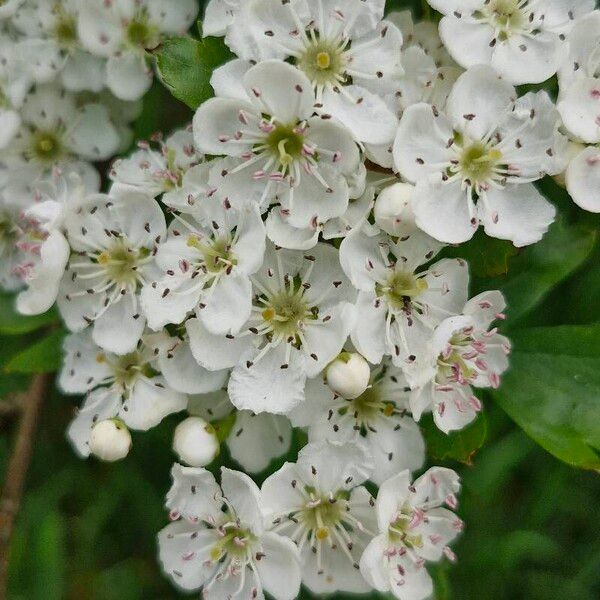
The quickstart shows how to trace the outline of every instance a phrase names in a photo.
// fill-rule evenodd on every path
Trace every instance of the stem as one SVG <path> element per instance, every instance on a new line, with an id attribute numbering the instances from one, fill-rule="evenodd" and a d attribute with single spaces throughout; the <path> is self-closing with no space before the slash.
<path id="1" fill-rule="evenodd" d="M 47 374 L 39 374 L 34 376 L 27 391 L 22 396 L 22 410 L 13 450 L 7 467 L 4 485 L 0 499 L 0 598 L 7 598 L 8 553 L 15 520 L 19 510 L 22 496 L 24 483 L 31 458 L 34 437 L 39 412 L 49 379 Z"/>

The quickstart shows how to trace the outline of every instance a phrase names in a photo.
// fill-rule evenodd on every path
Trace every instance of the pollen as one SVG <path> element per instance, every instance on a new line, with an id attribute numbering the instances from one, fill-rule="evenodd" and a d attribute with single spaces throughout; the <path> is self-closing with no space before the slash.
<path id="1" fill-rule="evenodd" d="M 329 529 L 326 527 L 320 527 L 315 531 L 315 535 L 318 540 L 322 540 L 326 539 L 329 535 Z"/>
<path id="2" fill-rule="evenodd" d="M 262 312 L 262 316 L 265 321 L 269 321 L 273 319 L 276 315 L 276 311 L 272 308 L 271 307 L 266 309 Z"/>

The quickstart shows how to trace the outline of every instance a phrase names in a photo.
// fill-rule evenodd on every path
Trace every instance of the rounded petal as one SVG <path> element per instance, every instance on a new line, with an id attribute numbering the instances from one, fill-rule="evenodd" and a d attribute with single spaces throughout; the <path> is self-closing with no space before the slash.
<path id="1" fill-rule="evenodd" d="M 68 140 L 72 150 L 83 158 L 96 162 L 110 158 L 118 148 L 121 141 L 117 130 L 111 122 L 107 109 L 101 104 L 87 104 L 81 109 L 74 125 L 70 131 Z"/>
<path id="2" fill-rule="evenodd" d="M 600 79 L 590 77 L 581 79 L 572 83 L 562 95 L 558 107 L 564 124 L 571 134 L 588 143 L 600 143 Z"/>
<path id="3" fill-rule="evenodd" d="M 263 530 L 263 515 L 261 509 L 261 494 L 259 489 L 252 479 L 244 473 L 223 467 L 221 469 L 221 486 L 224 495 L 228 500 L 233 508 L 237 517 L 245 527 L 249 528 L 256 534 L 261 534 Z"/>
<path id="4" fill-rule="evenodd" d="M 122 295 L 117 302 L 112 303 L 110 307 L 104 311 L 102 315 L 95 320 L 93 327 L 93 339 L 100 347 L 120 355 L 134 351 L 145 328 L 145 318 L 140 314 L 137 302 L 132 295 Z"/>
<path id="5" fill-rule="evenodd" d="M 442 18 L 439 27 L 439 34 L 446 48 L 454 60 L 465 68 L 481 64 L 489 64 L 492 57 L 492 41 L 494 37 L 494 31 L 492 27 L 486 24 L 482 24 L 450 15 Z M 448 5 L 455 4 L 455 2 L 443 2 Z M 442 11 L 447 14 L 445 6 Z"/>
<path id="6" fill-rule="evenodd" d="M 572 160 L 566 172 L 566 181 L 567 189 L 576 204 L 585 210 L 596 213 L 600 212 L 600 150 L 593 147 L 589 147 Z"/>
<path id="7" fill-rule="evenodd" d="M 301 576 L 300 559 L 297 546 L 290 539 L 271 532 L 267 532 L 262 535 L 260 540 L 263 554 L 261 560 L 256 563 L 257 572 L 264 589 L 276 600 L 292 600 L 297 597 L 300 589 Z"/>
<path id="8" fill-rule="evenodd" d="M 147 92 L 152 83 L 152 72 L 146 63 L 145 57 L 132 53 L 124 53 L 119 56 L 112 56 L 108 59 L 106 67 L 107 71 L 107 86 L 118 99 L 131 101 L 139 99 Z"/>
<path id="9" fill-rule="evenodd" d="M 356 321 L 355 326 L 351 334 L 351 338 L 358 351 L 372 364 L 379 364 L 386 353 L 386 336 L 385 332 L 387 311 L 385 303 L 376 298 L 375 293 L 360 292 L 358 298 L 356 305 L 356 311 L 359 316 Z"/>

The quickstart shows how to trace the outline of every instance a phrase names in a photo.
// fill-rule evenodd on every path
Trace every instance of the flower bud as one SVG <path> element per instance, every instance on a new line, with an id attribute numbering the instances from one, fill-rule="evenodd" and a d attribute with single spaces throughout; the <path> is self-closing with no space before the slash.
<path id="1" fill-rule="evenodd" d="M 384 231 L 390 235 L 400 237 L 404 235 L 411 234 L 416 228 L 414 214 L 411 205 L 411 200 L 415 189 L 413 185 L 406 183 L 397 183 L 383 189 L 376 200 L 374 208 L 374 216 L 376 224 Z"/>
<path id="2" fill-rule="evenodd" d="M 368 363 L 360 354 L 343 352 L 327 367 L 326 374 L 326 380 L 329 387 L 337 394 L 347 399 L 354 399 L 361 395 L 367 388 L 369 384 L 370 374 L 370 368 Z"/>
<path id="3" fill-rule="evenodd" d="M 219 453 L 220 449 L 219 441 L 213 426 L 200 417 L 190 417 L 179 423 L 175 430 L 173 442 L 173 449 L 182 462 L 194 467 L 201 467 L 207 465 L 214 460 Z"/>
<path id="4" fill-rule="evenodd" d="M 132 443 L 130 432 L 123 422 L 118 419 L 108 419 L 99 422 L 92 428 L 89 443 L 91 453 L 101 460 L 111 462 L 117 461 L 126 457 L 131 447 Z"/>

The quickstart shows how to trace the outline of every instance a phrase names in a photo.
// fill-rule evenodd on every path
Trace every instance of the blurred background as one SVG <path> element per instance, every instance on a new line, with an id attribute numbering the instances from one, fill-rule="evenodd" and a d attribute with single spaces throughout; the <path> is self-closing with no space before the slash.
<path id="1" fill-rule="evenodd" d="M 81 598 L 100 600 L 168 599 L 182 597 L 161 574 L 156 558 L 156 534 L 168 521 L 163 499 L 170 485 L 169 472 L 174 456 L 170 448 L 172 431 L 179 418 L 175 415 L 150 432 L 134 435 L 133 450 L 126 460 L 117 464 L 102 464 L 94 460 L 81 461 L 72 451 L 63 433 L 80 399 L 62 397 L 55 391 L 43 404 L 23 501 L 13 536 L 9 574 L 9 599 L 46 600 Z M 459 560 L 455 565 L 443 563 L 434 571 L 437 600 L 510 600 L 525 599 L 598 600 L 600 594 L 600 479 L 596 473 L 574 470 L 548 454 L 515 425 L 490 397 L 484 398 L 485 418 L 470 435 L 472 447 L 484 446 L 463 464 L 437 453 L 435 462 L 457 469 L 463 480 L 459 511 L 467 529 L 454 547 Z M 527 325 L 588 324 L 600 322 L 600 288 L 599 251 L 597 242 L 573 267 L 552 280 L 541 303 L 519 322 Z M 138 140 L 160 129 L 166 131 L 191 119 L 190 110 L 173 99 L 158 82 L 145 99 L 144 111 L 135 127 Z M 565 193 L 550 180 L 540 185 L 561 211 L 562 222 L 597 230 L 598 219 L 574 210 Z M 4 474 L 16 427 L 16 420 L 0 413 L 0 481 Z M 0 364 L 4 364 L 41 334 L 33 332 L 27 336 L 0 336 Z M 512 276 L 527 276 L 529 266 L 547 250 L 542 248 L 537 251 L 503 255 Z M 0 396 L 26 388 L 29 378 L 0 372 Z M 511 286 L 510 277 L 474 277 L 473 292 L 493 286 Z M 10 298 L 0 298 L 0 328 L 11 320 Z M 397 0 L 387 3 L 395 9 L 413 8 L 417 17 L 423 13 L 421 3 Z M 583 238 L 564 251 L 576 253 L 589 241 Z M 498 259 L 494 256 L 474 256 L 477 265 Z M 278 462 L 295 459 L 297 447 Z M 219 461 L 234 465 L 224 452 Z M 376 593 L 362 598 L 380 598 Z"/>

